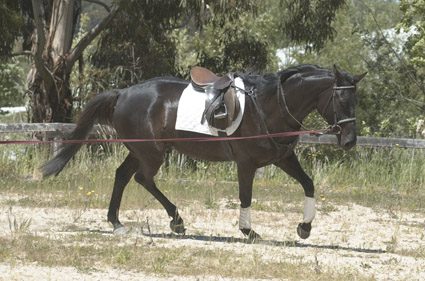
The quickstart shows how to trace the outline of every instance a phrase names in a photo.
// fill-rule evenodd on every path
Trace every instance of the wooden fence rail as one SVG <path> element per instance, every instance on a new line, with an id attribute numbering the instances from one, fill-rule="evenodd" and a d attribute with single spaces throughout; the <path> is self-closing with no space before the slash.
<path id="1" fill-rule="evenodd" d="M 16 123 L 8 124 L 0 123 L 0 133 L 20 133 L 44 133 L 47 138 L 62 138 L 69 133 L 75 128 L 75 124 L 65 123 Z M 393 147 L 408 148 L 425 149 L 425 139 L 392 138 L 387 138 L 367 137 L 359 136 L 357 142 L 357 146 L 382 147 Z M 308 144 L 329 144 L 333 145 L 337 144 L 337 138 L 333 135 L 326 135 L 318 136 L 304 135 L 300 137 L 299 143 Z M 95 126 L 92 131 L 92 136 L 99 136 L 114 135 L 115 131 L 111 127 L 105 126 Z"/>

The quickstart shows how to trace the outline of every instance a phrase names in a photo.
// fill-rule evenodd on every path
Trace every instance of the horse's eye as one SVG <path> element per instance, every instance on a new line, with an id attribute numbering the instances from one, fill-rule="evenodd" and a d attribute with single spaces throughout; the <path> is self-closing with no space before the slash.
<path id="1" fill-rule="evenodd" d="M 349 93 L 348 92 L 343 90 L 344 91 L 340 91 L 338 94 L 341 98 L 345 98 L 349 96 Z"/>
<path id="2" fill-rule="evenodd" d="M 340 91 L 338 94 L 338 100 L 343 103 L 349 102 L 348 101 L 350 98 L 350 92 L 345 90 L 346 91 Z"/>

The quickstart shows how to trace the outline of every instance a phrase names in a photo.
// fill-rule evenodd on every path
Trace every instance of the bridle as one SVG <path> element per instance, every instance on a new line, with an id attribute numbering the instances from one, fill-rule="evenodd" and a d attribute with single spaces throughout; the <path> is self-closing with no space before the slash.
<path id="1" fill-rule="evenodd" d="M 329 101 L 328 101 L 326 106 L 322 112 L 323 113 L 326 111 L 330 103 L 330 100 L 332 100 L 334 123 L 331 127 L 330 130 L 331 132 L 335 132 L 336 134 L 340 134 L 342 129 L 340 125 L 343 124 L 356 121 L 356 117 L 351 117 L 338 120 L 338 116 L 336 108 L 335 99 L 336 91 L 340 90 L 349 89 L 356 89 L 355 85 L 343 86 L 337 86 L 335 81 L 333 88 L 332 94 Z"/>
<path id="2" fill-rule="evenodd" d="M 328 108 L 332 100 L 334 123 L 327 129 L 327 133 L 340 134 L 342 129 L 340 125 L 343 124 L 356 121 L 356 117 L 351 117 L 338 120 L 338 114 L 336 108 L 335 99 L 336 91 L 340 90 L 349 89 L 355 89 L 356 87 L 355 85 L 343 86 L 336 86 L 336 80 L 332 86 L 333 90 L 325 107 L 322 111 L 321 116 L 325 116 L 324 114 Z M 292 115 L 288 107 L 284 93 L 282 87 L 280 83 L 278 83 L 278 98 L 280 97 L 282 99 L 286 112 L 290 115 L 292 119 L 296 121 L 302 128 L 307 130 L 301 122 Z M 319 94 L 319 96 L 324 93 L 328 88 Z M 278 102 L 280 105 L 280 98 Z"/>

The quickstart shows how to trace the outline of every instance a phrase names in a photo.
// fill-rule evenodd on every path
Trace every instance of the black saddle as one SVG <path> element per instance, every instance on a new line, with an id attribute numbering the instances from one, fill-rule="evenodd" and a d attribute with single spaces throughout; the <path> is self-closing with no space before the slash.
<path id="1" fill-rule="evenodd" d="M 230 126 L 237 117 L 240 111 L 240 106 L 238 98 L 237 98 L 235 89 L 231 87 L 234 82 L 233 75 L 229 74 L 224 76 L 218 76 L 211 71 L 202 67 L 196 66 L 191 69 L 191 81 L 194 89 L 200 92 L 206 93 L 206 97 L 205 108 L 201 122 L 203 123 L 206 121 L 211 126 L 221 131 L 223 131 Z"/>

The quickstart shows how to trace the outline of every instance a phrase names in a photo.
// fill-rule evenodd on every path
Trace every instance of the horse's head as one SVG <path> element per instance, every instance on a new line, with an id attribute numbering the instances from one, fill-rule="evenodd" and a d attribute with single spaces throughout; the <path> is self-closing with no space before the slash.
<path id="1" fill-rule="evenodd" d="M 335 78 L 334 83 L 331 89 L 319 97 L 318 109 L 321 114 L 337 133 L 338 143 L 340 146 L 347 150 L 353 147 L 356 143 L 357 138 L 356 135 L 356 128 L 355 107 L 357 102 L 356 95 L 356 85 L 367 73 L 367 72 L 360 75 L 352 75 L 346 72 L 338 70 L 339 69 L 334 65 L 334 74 Z"/>

